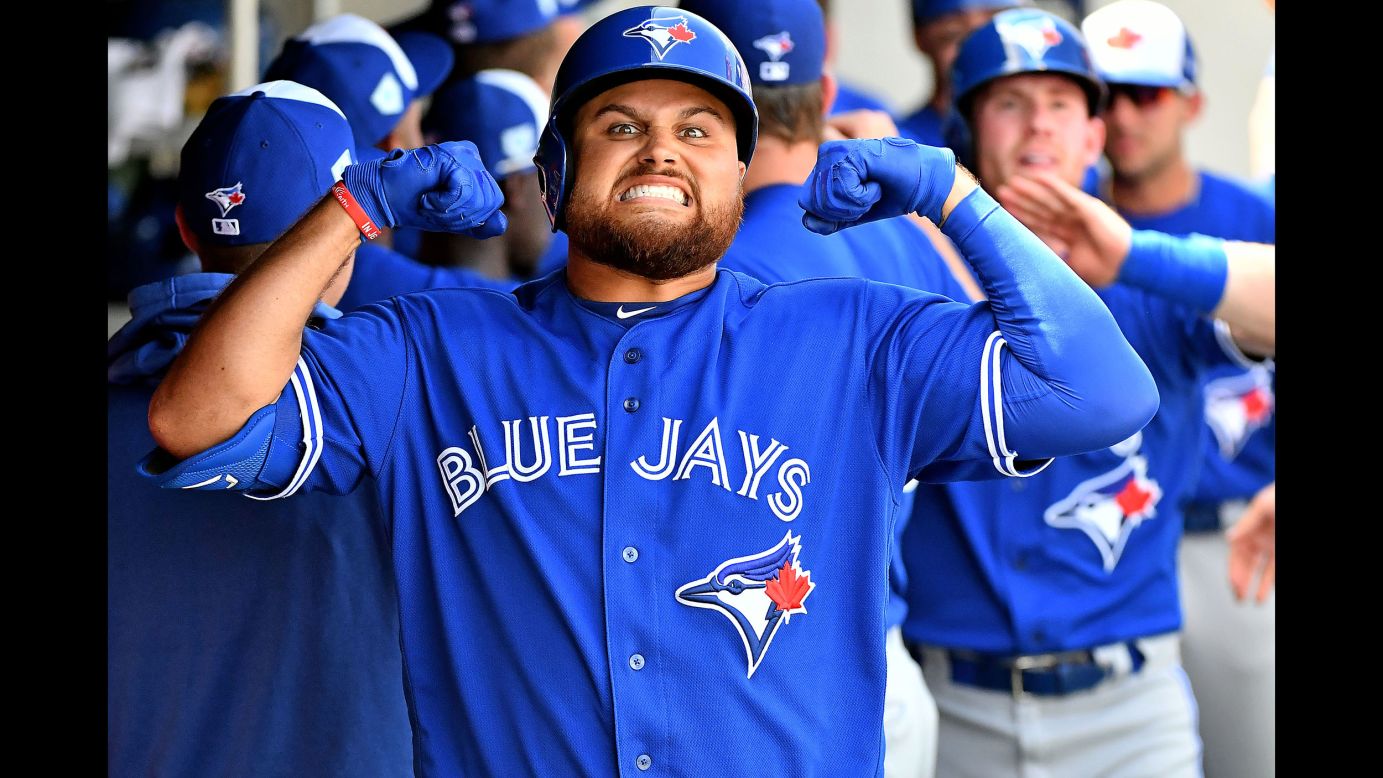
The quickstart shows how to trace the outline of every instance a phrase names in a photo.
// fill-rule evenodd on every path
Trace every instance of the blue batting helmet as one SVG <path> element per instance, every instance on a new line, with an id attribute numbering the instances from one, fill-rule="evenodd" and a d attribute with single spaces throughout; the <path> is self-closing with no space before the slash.
<path id="1" fill-rule="evenodd" d="M 548 122 L 544 128 L 534 160 L 538 168 L 545 206 L 555 230 L 564 226 L 562 213 L 571 187 L 567 183 L 575 168 L 570 149 L 575 115 L 586 101 L 606 90 L 635 80 L 666 79 L 686 82 L 711 92 L 731 109 L 736 125 L 739 160 L 748 165 L 756 143 L 758 123 L 747 66 L 729 39 L 714 25 L 694 13 L 672 7 L 636 7 L 614 13 L 595 23 L 571 46 L 556 76 Z"/>
<path id="2" fill-rule="evenodd" d="M 1094 68 L 1089 50 L 1079 30 L 1068 22 L 1048 12 L 1033 8 L 1019 8 L 1000 12 L 985 25 L 972 32 L 961 45 L 951 71 L 954 108 L 968 120 L 974 98 L 980 87 L 997 78 L 1016 74 L 1050 72 L 1067 75 L 1077 82 L 1086 93 L 1090 115 L 1097 115 L 1104 102 L 1107 91 Z"/>

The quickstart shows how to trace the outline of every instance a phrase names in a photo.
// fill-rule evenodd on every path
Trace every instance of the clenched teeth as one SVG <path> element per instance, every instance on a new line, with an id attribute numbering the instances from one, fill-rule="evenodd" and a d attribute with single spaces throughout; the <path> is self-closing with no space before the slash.
<path id="1" fill-rule="evenodd" d="M 627 190 L 619 197 L 620 202 L 640 197 L 652 197 L 670 200 L 685 206 L 689 203 L 686 193 L 675 187 L 664 185 L 636 185 Z"/>

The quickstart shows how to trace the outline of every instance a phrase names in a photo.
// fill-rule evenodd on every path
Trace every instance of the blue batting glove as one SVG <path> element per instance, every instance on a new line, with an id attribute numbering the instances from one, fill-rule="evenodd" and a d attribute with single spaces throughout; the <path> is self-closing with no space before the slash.
<path id="1" fill-rule="evenodd" d="M 414 228 L 432 232 L 450 232 L 485 238 L 502 234 L 508 222 L 499 210 L 504 198 L 495 180 L 485 169 L 474 144 L 468 141 L 438 143 L 413 150 L 395 149 L 387 158 L 348 166 L 343 172 L 342 181 L 360 206 L 375 223 L 382 226 Z"/>
<path id="2" fill-rule="evenodd" d="M 956 162 L 954 153 L 948 149 L 921 145 L 906 139 L 894 138 L 829 141 L 820 146 L 817 162 L 804 186 L 799 204 L 804 210 L 803 225 L 814 232 L 825 235 L 854 225 L 916 212 L 940 224 L 942 207 L 954 183 Z"/>

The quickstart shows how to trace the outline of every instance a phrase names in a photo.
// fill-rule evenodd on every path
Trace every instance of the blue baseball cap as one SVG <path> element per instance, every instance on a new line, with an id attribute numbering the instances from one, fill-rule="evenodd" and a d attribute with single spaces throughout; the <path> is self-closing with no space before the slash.
<path id="1" fill-rule="evenodd" d="M 423 85 L 441 83 L 447 73 L 426 72 L 421 78 L 414 63 L 398 42 L 376 23 L 354 14 L 342 14 L 314 25 L 285 43 L 283 50 L 267 69 L 265 80 L 292 80 L 320 91 L 338 106 L 349 120 L 359 147 L 371 146 L 384 138 L 397 124 L 412 101 L 424 92 Z M 442 62 L 435 57 L 420 55 L 421 63 L 434 70 Z M 424 51 L 414 41 L 415 51 Z"/>
<path id="2" fill-rule="evenodd" d="M 396 41 L 412 63 L 419 80 L 417 92 L 419 96 L 432 95 L 449 76 L 455 63 L 455 54 L 450 44 L 438 35 L 422 31 L 406 31 L 394 36 Z"/>
<path id="3" fill-rule="evenodd" d="M 1095 67 L 1105 82 L 1177 88 L 1187 93 L 1196 89 L 1196 58 L 1190 37 L 1183 22 L 1170 8 L 1150 0 L 1120 0 L 1091 13 L 1082 23 L 1082 31 L 1087 41 Z"/>
<path id="4" fill-rule="evenodd" d="M 448 85 L 436 94 L 423 124 L 425 132 L 441 141 L 469 140 L 475 144 L 488 171 L 496 180 L 513 174 L 536 170 L 534 159 L 540 134 L 548 119 L 548 96 L 536 82 L 525 74 L 505 69 L 487 69 Z"/>
<path id="5" fill-rule="evenodd" d="M 912 17 L 915 25 L 922 25 L 952 12 L 971 10 L 997 10 L 1030 5 L 1029 0 L 912 0 Z"/>
<path id="6" fill-rule="evenodd" d="M 826 47 L 825 21 L 817 0 L 759 0 L 750 4 L 732 0 L 681 0 L 679 7 L 703 17 L 717 27 L 729 38 L 746 62 L 752 84 L 769 86 L 805 84 L 819 80 L 822 74 Z"/>
<path id="7" fill-rule="evenodd" d="M 326 193 L 348 165 L 357 161 L 351 128 L 343 112 L 320 91 L 289 81 L 271 81 L 216 99 L 183 147 L 178 182 L 178 199 L 186 226 L 207 244 L 234 246 L 274 241 Z"/>
<path id="8" fill-rule="evenodd" d="M 571 12 L 563 9 L 561 0 L 434 0 L 422 13 L 404 20 L 390 29 L 396 32 L 406 30 L 423 30 L 439 35 L 457 45 L 494 42 L 516 38 L 540 29 L 550 24 L 562 13 Z"/>

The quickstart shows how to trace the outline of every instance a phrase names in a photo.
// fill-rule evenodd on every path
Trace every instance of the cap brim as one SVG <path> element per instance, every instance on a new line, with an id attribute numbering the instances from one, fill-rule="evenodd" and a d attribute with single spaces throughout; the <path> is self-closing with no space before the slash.
<path id="1" fill-rule="evenodd" d="M 455 57 L 451 44 L 441 37 L 430 33 L 418 31 L 408 31 L 399 33 L 394 37 L 413 65 L 418 77 L 417 95 L 422 96 L 432 94 L 446 79 L 453 68 Z"/>

